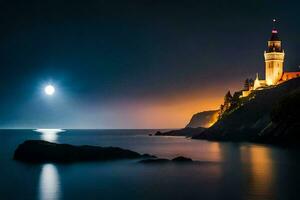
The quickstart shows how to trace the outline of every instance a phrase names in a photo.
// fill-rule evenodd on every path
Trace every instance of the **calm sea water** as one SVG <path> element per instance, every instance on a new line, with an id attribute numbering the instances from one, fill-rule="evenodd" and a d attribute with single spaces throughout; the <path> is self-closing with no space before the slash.
<path id="1" fill-rule="evenodd" d="M 299 152 L 295 151 L 261 145 L 211 142 L 187 139 L 182 137 L 162 137 L 148 136 L 149 132 L 154 134 L 155 130 L 68 130 L 64 132 L 49 131 L 35 132 L 31 130 L 0 130 L 0 199 L 19 199 L 23 200 L 30 199 L 52 200 L 67 199 L 73 200 L 82 199 L 200 199 L 208 200 L 213 199 L 243 199 L 247 200 L 288 199 L 300 199 L 300 161 Z M 41 139 L 61 143 L 82 144 L 106 146 L 115 146 L 130 149 L 142 153 L 148 153 L 165 158 L 172 158 L 180 155 L 189 157 L 203 162 L 197 165 L 146 165 L 140 164 L 135 161 L 93 162 L 64 165 L 51 163 L 34 165 L 22 163 L 12 160 L 13 153 L 16 146 L 28 139 Z"/>

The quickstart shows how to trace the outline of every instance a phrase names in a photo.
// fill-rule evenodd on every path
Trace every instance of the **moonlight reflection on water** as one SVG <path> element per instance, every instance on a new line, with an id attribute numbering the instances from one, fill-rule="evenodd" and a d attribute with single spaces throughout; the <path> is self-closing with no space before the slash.
<path id="1" fill-rule="evenodd" d="M 42 200 L 55 200 L 59 199 L 60 193 L 60 186 L 59 177 L 56 166 L 52 164 L 44 164 L 42 167 L 40 178 L 39 187 L 39 199 Z"/>
<path id="2" fill-rule="evenodd" d="M 64 132 L 64 130 L 60 129 L 37 129 L 34 131 L 41 133 L 41 139 L 47 141 L 52 142 L 56 142 L 58 135 L 58 133 Z"/>

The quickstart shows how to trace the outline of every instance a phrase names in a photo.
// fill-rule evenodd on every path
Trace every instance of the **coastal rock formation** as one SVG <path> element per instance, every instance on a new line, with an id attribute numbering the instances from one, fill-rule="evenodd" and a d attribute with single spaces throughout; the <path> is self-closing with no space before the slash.
<path id="1" fill-rule="evenodd" d="M 219 110 L 213 110 L 209 111 L 206 111 L 197 113 L 193 115 L 190 121 L 186 126 L 186 128 L 197 128 L 199 127 L 208 128 L 216 122 L 218 118 L 218 114 Z"/>
<path id="2" fill-rule="evenodd" d="M 67 144 L 61 144 L 53 143 L 45 141 L 37 140 L 28 140 L 23 143 L 19 145 L 15 151 L 13 159 L 26 162 L 38 162 L 42 163 L 47 162 L 70 162 L 93 161 L 102 161 L 122 159 L 130 159 L 151 158 L 155 157 L 145 154 L 143 155 L 133 151 L 119 148 L 115 147 L 109 147 L 87 146 L 88 145 L 80 146 L 75 146 Z"/>
<path id="3" fill-rule="evenodd" d="M 193 163 L 194 161 L 192 159 L 181 156 L 177 157 L 171 160 L 167 159 L 156 158 L 152 158 L 139 161 L 141 162 L 139 163 L 148 164 L 156 164 L 173 163 Z"/>
<path id="4" fill-rule="evenodd" d="M 192 137 L 204 131 L 206 128 L 199 127 L 197 128 L 185 128 L 178 130 L 173 130 L 165 132 L 157 131 L 155 134 L 155 136 L 179 136 Z"/>
<path id="5" fill-rule="evenodd" d="M 211 127 L 204 131 L 200 132 L 192 138 L 196 139 L 220 140 L 235 141 L 253 141 L 282 144 L 289 143 L 300 143 L 298 139 L 297 140 L 300 131 L 299 126 L 300 122 L 299 113 L 300 78 L 296 78 L 283 83 L 282 84 L 261 90 L 257 90 L 250 94 L 247 98 L 243 100 L 242 104 L 224 116 Z"/>
<path id="6" fill-rule="evenodd" d="M 263 130 L 259 139 L 260 141 L 270 143 L 281 144 L 285 145 L 292 144 L 299 144 L 300 138 L 300 117 L 299 119 L 300 109 L 299 105 L 300 99 L 300 88 L 280 100 L 273 108 L 271 112 L 271 123 Z"/>
<path id="7" fill-rule="evenodd" d="M 177 157 L 173 159 L 172 158 L 172 162 L 193 162 L 193 160 L 192 159 L 181 156 L 180 156 L 178 157 Z"/>
<path id="8" fill-rule="evenodd" d="M 219 110 L 213 110 L 211 111 L 206 111 L 197 113 L 193 115 L 190 121 L 185 128 L 177 130 L 173 130 L 164 132 L 158 131 L 155 134 L 155 136 L 179 136 L 192 137 L 202 132 L 208 128 L 216 122 L 218 118 Z"/>

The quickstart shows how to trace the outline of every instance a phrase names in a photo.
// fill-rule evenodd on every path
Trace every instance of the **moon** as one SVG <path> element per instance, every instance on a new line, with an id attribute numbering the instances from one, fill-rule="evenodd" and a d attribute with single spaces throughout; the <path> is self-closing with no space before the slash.
<path id="1" fill-rule="evenodd" d="M 55 93 L 55 87 L 53 85 L 49 84 L 50 85 L 47 85 L 44 89 L 45 94 L 51 96 Z"/>

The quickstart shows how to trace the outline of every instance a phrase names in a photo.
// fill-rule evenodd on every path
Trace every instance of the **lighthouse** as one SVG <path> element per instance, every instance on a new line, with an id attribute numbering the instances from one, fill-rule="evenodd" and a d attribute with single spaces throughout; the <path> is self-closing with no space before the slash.
<path id="1" fill-rule="evenodd" d="M 264 52 L 265 64 L 265 77 L 266 83 L 268 86 L 275 85 L 280 81 L 282 77 L 284 72 L 283 68 L 284 64 L 284 59 L 285 55 L 284 51 L 282 47 L 282 43 L 279 37 L 278 31 L 275 27 L 275 24 L 272 30 L 272 32 L 271 37 L 268 42 L 268 47 L 266 51 Z M 273 20 L 274 24 L 277 20 Z"/>
<path id="2" fill-rule="evenodd" d="M 270 88 L 295 78 L 300 78 L 300 71 L 284 71 L 284 65 L 285 53 L 282 47 L 282 42 L 279 36 L 278 30 L 275 26 L 276 21 L 274 18 L 273 23 L 274 23 L 270 38 L 268 42 L 267 51 L 266 49 L 264 53 L 265 65 L 265 80 L 260 80 L 257 72 L 256 78 L 253 83 L 249 85 L 247 89 L 242 90 L 241 98 L 249 96 L 253 91 L 258 90 L 262 90 L 266 88 Z"/>

